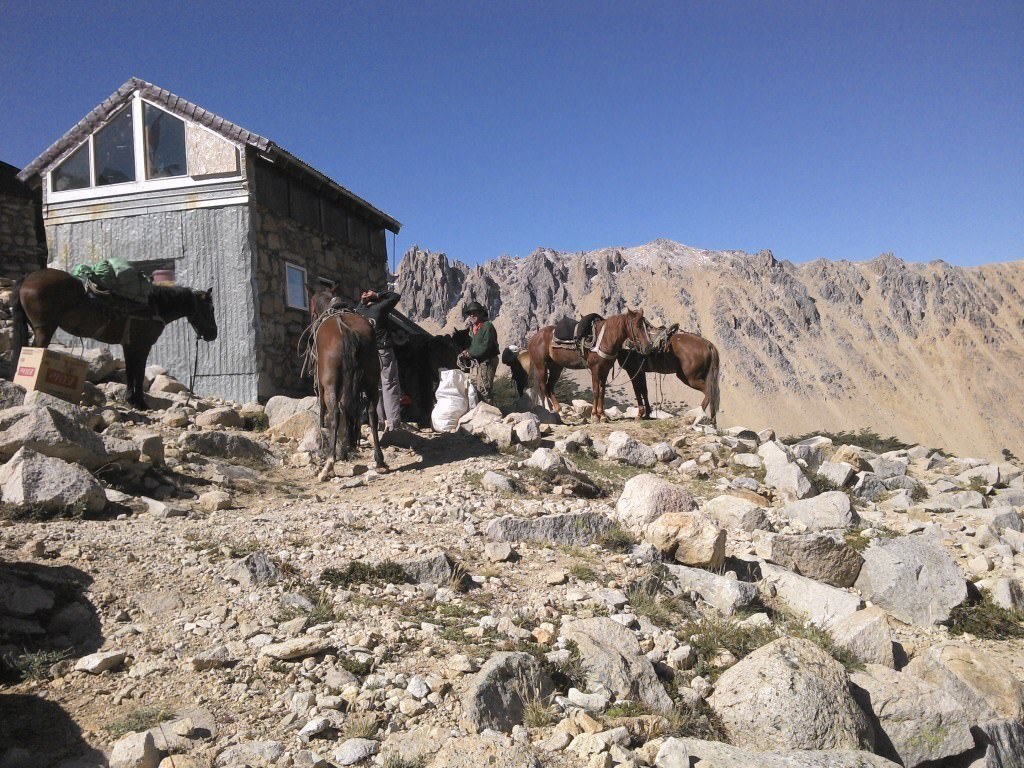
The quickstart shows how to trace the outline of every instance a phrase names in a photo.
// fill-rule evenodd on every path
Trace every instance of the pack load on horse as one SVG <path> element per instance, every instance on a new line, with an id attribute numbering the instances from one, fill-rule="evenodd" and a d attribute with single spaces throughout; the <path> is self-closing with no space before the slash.
<path id="1" fill-rule="evenodd" d="M 646 373 L 673 374 L 686 385 L 705 395 L 701 406 L 711 423 L 715 425 L 720 407 L 719 374 L 719 353 L 713 343 L 697 335 L 678 330 L 678 323 L 665 328 L 652 328 L 652 346 L 648 354 L 642 354 L 637 350 L 625 348 L 619 353 L 618 362 L 630 379 L 637 402 L 639 418 L 649 418 L 652 412 L 648 396 Z"/>
<path id="2" fill-rule="evenodd" d="M 31 272 L 16 284 L 11 309 L 15 327 L 13 359 L 17 361 L 21 348 L 28 345 L 29 327 L 34 334 L 30 346 L 47 348 L 59 328 L 72 335 L 123 346 L 129 403 L 140 410 L 148 408 L 144 397 L 144 376 L 149 353 L 167 325 L 183 317 L 187 318 L 199 337 L 208 342 L 217 339 L 217 329 L 212 298 L 212 288 L 203 292 L 176 286 L 154 285 L 135 268 L 122 261 L 112 259 L 110 264 L 99 266 L 99 279 L 113 277 L 113 286 L 135 287 L 127 296 L 121 296 L 93 281 L 96 267 L 81 272 L 88 277 L 85 281 L 63 270 L 48 268 Z"/>
<path id="3" fill-rule="evenodd" d="M 303 374 L 308 370 L 314 374 L 314 387 L 319 403 L 321 445 L 324 449 L 325 427 L 330 437 L 331 451 L 319 476 L 322 481 L 329 477 L 338 458 L 338 436 L 342 437 L 340 449 L 341 459 L 346 460 L 350 450 L 355 450 L 358 444 L 363 413 L 367 414 L 377 472 L 384 472 L 388 469 L 380 446 L 377 406 L 380 395 L 380 364 L 373 328 L 369 321 L 334 296 L 329 288 L 319 288 L 310 298 L 311 324 L 300 339 L 300 349 L 305 342 Z"/>
<path id="4" fill-rule="evenodd" d="M 553 411 L 559 414 L 561 407 L 554 394 L 554 388 L 563 369 L 590 369 L 594 396 L 594 420 L 604 420 L 604 396 L 607 377 L 625 343 L 629 341 L 639 353 L 644 354 L 650 350 L 650 339 L 642 310 L 632 310 L 603 319 L 598 316 L 588 316 L 593 330 L 593 341 L 584 346 L 578 343 L 575 330 L 572 339 L 561 341 L 555 338 L 553 325 L 540 328 L 528 341 L 526 352 L 517 355 L 517 361 L 530 375 L 532 385 L 536 388 L 541 404 L 545 406 L 550 402 Z"/>

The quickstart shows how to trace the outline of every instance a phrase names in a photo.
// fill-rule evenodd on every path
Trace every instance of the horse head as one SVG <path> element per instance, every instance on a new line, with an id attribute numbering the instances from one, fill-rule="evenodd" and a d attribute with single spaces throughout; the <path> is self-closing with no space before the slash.
<path id="1" fill-rule="evenodd" d="M 637 310 L 627 310 L 626 314 L 627 322 L 627 334 L 640 355 L 649 355 L 653 350 L 653 342 L 650 335 L 648 323 L 644 317 L 642 308 Z"/>
<path id="2" fill-rule="evenodd" d="M 218 332 L 214 311 L 212 295 L 212 287 L 206 291 L 193 291 L 194 304 L 192 309 L 187 316 L 189 322 L 200 337 L 205 341 L 210 342 L 216 339 Z"/>

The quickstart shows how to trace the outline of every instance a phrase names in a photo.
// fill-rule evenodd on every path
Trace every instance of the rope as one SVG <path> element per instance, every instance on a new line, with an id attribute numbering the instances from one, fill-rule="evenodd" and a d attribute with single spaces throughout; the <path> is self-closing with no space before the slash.
<path id="1" fill-rule="evenodd" d="M 195 348 L 194 363 L 189 385 L 189 394 L 186 400 L 185 406 L 188 406 L 191 398 L 194 394 L 194 383 L 197 376 L 199 352 L 199 346 L 200 338 L 198 333 L 196 333 L 196 341 Z"/>

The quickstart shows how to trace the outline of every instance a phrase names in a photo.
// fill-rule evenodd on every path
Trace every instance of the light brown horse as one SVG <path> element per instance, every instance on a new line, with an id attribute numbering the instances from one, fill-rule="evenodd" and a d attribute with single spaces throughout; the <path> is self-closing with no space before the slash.
<path id="1" fill-rule="evenodd" d="M 211 342 L 218 336 L 212 299 L 212 290 L 198 291 L 183 287 L 153 285 L 148 308 L 132 313 L 120 312 L 104 301 L 89 297 L 81 281 L 65 271 L 47 268 L 30 273 L 16 285 L 11 309 L 15 325 L 14 358 L 16 364 L 22 346 L 28 345 L 28 327 L 33 329 L 32 347 L 47 347 L 59 328 L 73 335 L 122 346 L 125 360 L 129 403 L 139 409 L 147 409 L 144 397 L 144 375 L 149 353 L 168 323 L 186 317 L 200 338 Z"/>
<path id="2" fill-rule="evenodd" d="M 558 413 L 561 407 L 554 394 L 555 385 L 564 368 L 577 369 L 590 368 L 594 398 L 594 420 L 604 419 L 604 396 L 607 377 L 626 341 L 631 341 L 641 355 L 650 351 L 651 341 L 641 308 L 594 322 L 595 344 L 583 354 L 573 348 L 567 348 L 552 344 L 554 326 L 547 326 L 537 331 L 530 339 L 527 345 L 532 383 L 537 389 L 541 403 L 545 405 L 550 401 L 553 412 Z"/>
<path id="3" fill-rule="evenodd" d="M 372 326 L 367 319 L 352 311 L 331 309 L 330 303 L 334 295 L 327 289 L 322 289 L 311 295 L 310 310 L 313 318 L 311 346 L 315 359 L 315 374 L 319 399 L 321 438 L 322 446 L 325 424 L 330 437 L 331 451 L 319 476 L 322 481 L 330 476 L 338 456 L 338 435 L 342 435 L 340 450 L 342 461 L 358 445 L 364 402 L 371 433 L 376 468 L 379 473 L 388 470 L 380 445 L 377 405 L 380 394 L 380 364 Z"/>
<path id="4" fill-rule="evenodd" d="M 686 385 L 705 394 L 701 405 L 711 422 L 715 425 L 720 404 L 719 381 L 719 354 L 714 344 L 698 335 L 685 332 L 677 332 L 671 336 L 664 350 L 644 356 L 630 350 L 621 352 L 619 356 L 619 363 L 632 382 L 640 417 L 649 417 L 651 413 L 646 377 L 646 373 L 673 374 Z"/>

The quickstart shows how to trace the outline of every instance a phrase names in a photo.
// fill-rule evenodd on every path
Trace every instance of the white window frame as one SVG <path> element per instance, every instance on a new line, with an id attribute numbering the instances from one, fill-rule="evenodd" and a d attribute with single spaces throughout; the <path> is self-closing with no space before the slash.
<path id="1" fill-rule="evenodd" d="M 293 309 L 298 309 L 308 311 L 309 307 L 308 288 L 308 273 L 306 268 L 291 262 L 285 260 L 285 278 L 284 282 L 285 298 L 286 307 Z M 301 293 L 303 305 L 299 306 L 295 305 L 290 302 L 289 287 L 289 267 L 302 273 L 302 289 Z"/>
<path id="2" fill-rule="evenodd" d="M 194 179 L 187 173 L 181 176 L 153 179 L 146 178 L 142 106 L 143 101 L 155 108 L 160 109 L 185 122 L 188 128 L 204 130 L 235 147 L 236 152 L 242 153 L 242 148 L 238 143 L 229 141 L 219 134 L 203 126 L 180 117 L 159 105 L 143 99 L 137 91 L 128 106 L 132 110 L 136 181 L 97 186 L 95 180 L 93 136 L 108 123 L 97 127 L 87 138 L 62 156 L 46 174 L 47 202 L 56 202 L 84 200 L 142 192 L 220 184 L 227 178 L 236 178 L 242 175 L 243 162 L 239 162 L 239 171 L 232 176 L 220 175 L 211 179 Z M 53 190 L 52 170 L 84 145 L 88 145 L 90 176 L 90 186 L 86 188 L 58 191 Z"/>

